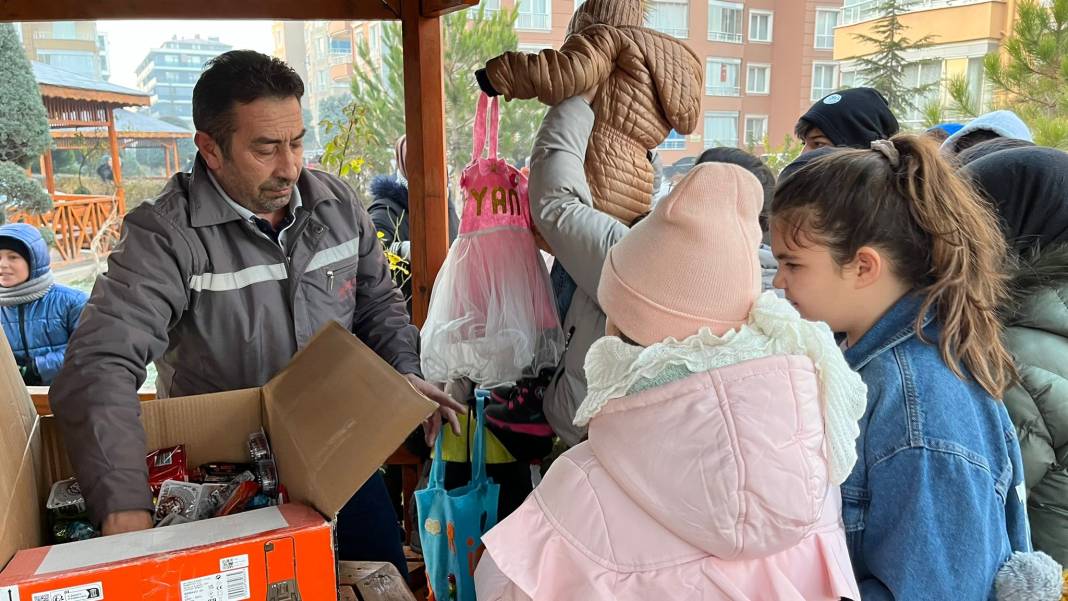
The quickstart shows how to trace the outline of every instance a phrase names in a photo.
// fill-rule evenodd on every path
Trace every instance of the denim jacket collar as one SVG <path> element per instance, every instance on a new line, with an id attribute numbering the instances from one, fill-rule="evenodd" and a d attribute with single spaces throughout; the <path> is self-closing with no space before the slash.
<path id="1" fill-rule="evenodd" d="M 845 351 L 845 357 L 851 368 L 855 370 L 863 369 L 868 363 L 880 355 L 914 336 L 916 332 L 916 317 L 925 299 L 922 295 L 910 292 L 897 301 L 857 343 Z M 923 322 L 924 329 L 934 320 L 933 311 L 928 311 Z"/>

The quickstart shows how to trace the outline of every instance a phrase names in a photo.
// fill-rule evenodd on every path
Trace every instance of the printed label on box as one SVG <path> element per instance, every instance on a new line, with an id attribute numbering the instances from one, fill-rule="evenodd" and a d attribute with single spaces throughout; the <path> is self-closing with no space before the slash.
<path id="1" fill-rule="evenodd" d="M 10 587 L 0 587 L 0 601 L 20 601 L 19 591 L 17 586 Z"/>
<path id="2" fill-rule="evenodd" d="M 247 568 L 249 565 L 249 556 L 247 554 L 231 557 L 220 559 L 220 571 L 225 572 L 241 568 Z M 5 601 L 1 596 L 0 601 Z"/>
<path id="3" fill-rule="evenodd" d="M 181 582 L 181 601 L 242 601 L 250 598 L 249 576 L 247 568 L 229 571 Z"/>
<path id="4" fill-rule="evenodd" d="M 82 586 L 33 594 L 32 601 L 95 601 L 104 599 L 102 583 L 98 582 Z M 16 590 L 14 599 L 18 600 L 18 594 Z M 0 599 L 6 600 L 2 596 Z"/>

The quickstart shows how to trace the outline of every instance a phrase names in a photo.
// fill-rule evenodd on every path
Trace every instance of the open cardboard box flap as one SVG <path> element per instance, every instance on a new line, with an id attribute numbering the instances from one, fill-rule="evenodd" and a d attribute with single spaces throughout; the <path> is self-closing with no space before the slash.
<path id="1" fill-rule="evenodd" d="M 354 493 L 397 448 L 414 428 L 436 410 L 437 405 L 417 392 L 408 381 L 358 339 L 333 321 L 316 335 L 304 350 L 298 353 L 287 367 L 262 389 L 265 420 L 280 475 L 293 501 L 309 504 L 332 519 Z"/>
<path id="2" fill-rule="evenodd" d="M 292 501 L 309 505 L 331 519 L 417 425 L 435 410 L 437 405 L 420 395 L 409 382 L 342 326 L 331 321 L 278 375 L 262 388 L 147 401 L 141 405 L 149 450 L 185 443 L 191 466 L 212 461 L 247 461 L 247 435 L 262 427 L 267 431 L 280 476 Z M 55 431 L 54 417 L 38 417 L 16 366 L 8 342 L 0 332 L 0 568 L 6 565 L 18 550 L 44 545 L 44 502 L 52 482 L 71 475 L 65 451 Z"/>

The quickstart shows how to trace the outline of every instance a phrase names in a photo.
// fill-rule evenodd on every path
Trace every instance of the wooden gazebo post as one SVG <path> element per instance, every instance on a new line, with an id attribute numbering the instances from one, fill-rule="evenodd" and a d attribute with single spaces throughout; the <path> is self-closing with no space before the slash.
<path id="1" fill-rule="evenodd" d="M 402 0 L 402 33 L 404 49 L 404 70 L 407 146 L 407 165 L 409 189 L 409 217 L 412 271 L 412 320 L 420 327 L 426 319 L 431 289 L 448 250 L 447 177 L 445 155 L 444 96 L 442 34 L 440 18 L 420 15 L 420 0 Z"/>
<path id="2" fill-rule="evenodd" d="M 125 215 L 125 195 L 122 182 L 122 173 L 120 155 L 120 150 L 115 122 L 114 110 L 111 106 L 106 109 L 107 117 L 107 128 L 110 147 L 111 163 L 114 181 L 119 216 Z"/>

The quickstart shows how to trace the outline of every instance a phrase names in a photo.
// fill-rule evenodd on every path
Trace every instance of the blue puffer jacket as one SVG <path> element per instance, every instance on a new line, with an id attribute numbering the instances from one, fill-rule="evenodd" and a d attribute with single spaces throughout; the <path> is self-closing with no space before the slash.
<path id="1" fill-rule="evenodd" d="M 0 307 L 0 317 L 4 331 L 16 358 L 24 357 L 28 353 L 34 362 L 44 384 L 49 386 L 62 367 L 68 341 L 77 326 L 82 310 L 89 296 L 78 290 L 57 284 L 52 287 L 44 297 L 21 305 Z M 50 259 L 47 245 L 36 228 L 25 224 L 8 224 L 0 228 L 0 237 L 14 238 L 27 246 L 31 253 L 30 279 L 41 277 L 50 270 Z"/>

